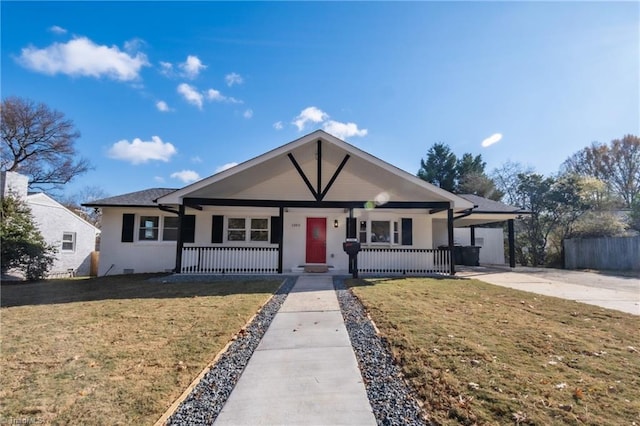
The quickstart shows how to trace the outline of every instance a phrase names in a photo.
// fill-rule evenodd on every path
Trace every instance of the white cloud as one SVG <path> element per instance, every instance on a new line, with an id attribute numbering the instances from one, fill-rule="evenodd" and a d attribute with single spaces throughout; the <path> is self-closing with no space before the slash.
<path id="1" fill-rule="evenodd" d="M 184 63 L 178 64 L 183 73 L 183 76 L 193 79 L 197 77 L 202 70 L 207 67 L 202 63 L 198 57 L 193 55 L 189 55 Z"/>
<path id="2" fill-rule="evenodd" d="M 156 102 L 156 107 L 159 111 L 163 112 L 167 112 L 170 111 L 168 104 L 164 101 L 161 100 Z"/>
<path id="3" fill-rule="evenodd" d="M 226 100 L 226 97 L 221 94 L 218 90 L 213 89 L 209 89 L 207 92 L 207 97 L 209 100 L 222 102 L 222 101 Z"/>
<path id="4" fill-rule="evenodd" d="M 192 86 L 186 83 L 182 83 L 177 87 L 177 92 L 183 96 L 186 101 L 196 106 L 200 109 L 202 109 L 203 103 L 203 95 L 199 92 Z"/>
<path id="5" fill-rule="evenodd" d="M 66 34 L 67 32 L 67 30 L 66 29 L 56 25 L 49 27 L 49 31 L 55 34 Z"/>
<path id="6" fill-rule="evenodd" d="M 359 129 L 357 124 L 352 122 L 344 123 L 329 119 L 330 117 L 327 113 L 314 106 L 310 106 L 301 111 L 301 113 L 296 117 L 292 123 L 302 132 L 308 123 L 322 123 L 322 128 L 327 132 L 339 138 L 344 139 L 354 136 L 362 137 L 367 135 L 368 131 L 367 129 Z M 282 122 L 274 123 L 274 127 L 278 130 L 282 127 Z"/>
<path id="7" fill-rule="evenodd" d="M 170 176 L 171 178 L 178 179 L 185 183 L 190 183 L 200 179 L 200 177 L 198 173 L 194 171 L 190 170 L 183 170 L 181 171 L 172 173 Z"/>
<path id="8" fill-rule="evenodd" d="M 184 98 L 188 102 L 196 106 L 201 110 L 203 106 L 204 100 L 215 102 L 221 102 L 238 104 L 242 104 L 244 102 L 231 97 L 224 96 L 219 90 L 209 89 L 205 92 L 201 92 L 196 88 L 186 83 L 183 83 L 178 86 L 177 90 Z"/>
<path id="9" fill-rule="evenodd" d="M 368 131 L 367 129 L 358 129 L 357 124 L 353 123 L 346 123 L 338 122 L 333 120 L 329 120 L 323 124 L 323 129 L 327 132 L 341 139 L 346 139 L 353 136 L 363 137 L 367 135 Z"/>
<path id="10" fill-rule="evenodd" d="M 278 121 L 273 124 L 274 129 L 278 130 L 282 130 L 284 126 L 283 125 L 282 121 Z"/>
<path id="11" fill-rule="evenodd" d="M 173 68 L 173 64 L 169 62 L 159 61 L 160 67 L 160 73 L 168 77 L 169 77 L 173 76 L 174 72 Z"/>
<path id="12" fill-rule="evenodd" d="M 198 164 L 203 162 L 203 160 L 198 156 L 194 156 L 192 157 L 191 158 L 191 162 Z"/>
<path id="13" fill-rule="evenodd" d="M 306 108 L 296 117 L 292 123 L 301 131 L 305 128 L 306 124 L 310 122 L 315 123 L 319 123 L 329 118 L 328 114 L 314 106 Z"/>
<path id="14" fill-rule="evenodd" d="M 503 135 L 499 133 L 495 133 L 482 141 L 481 146 L 486 148 L 498 142 L 502 139 Z"/>
<path id="15" fill-rule="evenodd" d="M 243 116 L 244 118 L 249 119 L 253 117 L 253 111 L 252 109 L 248 109 L 244 111 Z"/>
<path id="16" fill-rule="evenodd" d="M 133 54 L 122 51 L 116 46 L 98 45 L 86 37 L 77 37 L 65 43 L 55 43 L 43 49 L 39 49 L 32 46 L 23 48 L 20 56 L 17 60 L 22 66 L 37 72 L 52 75 L 60 73 L 73 76 L 106 77 L 121 81 L 129 81 L 138 79 L 140 71 L 144 66 L 149 66 L 146 55 L 140 52 Z"/>
<path id="17" fill-rule="evenodd" d="M 230 162 L 216 168 L 215 173 L 218 173 L 224 171 L 233 167 L 237 165 L 239 163 L 235 162 Z"/>
<path id="18" fill-rule="evenodd" d="M 154 176 L 154 181 L 158 182 L 159 183 L 164 183 L 165 181 L 165 179 L 163 177 L 159 176 Z"/>
<path id="19" fill-rule="evenodd" d="M 129 40 L 124 43 L 124 50 L 131 53 L 135 53 L 141 50 L 146 44 L 144 40 L 138 38 L 134 38 L 134 39 Z"/>
<path id="20" fill-rule="evenodd" d="M 220 102 L 224 102 L 237 104 L 241 104 L 244 102 L 243 101 L 235 99 L 236 98 L 224 96 L 220 91 L 213 89 L 208 89 L 207 94 L 207 99 L 213 101 Z"/>
<path id="21" fill-rule="evenodd" d="M 234 84 L 238 84 L 239 85 L 243 83 L 243 79 L 242 76 L 234 72 L 231 73 L 226 75 L 225 78 L 226 84 L 230 87 L 234 85 Z"/>
<path id="22" fill-rule="evenodd" d="M 136 138 L 131 142 L 127 140 L 121 140 L 113 144 L 108 153 L 110 158 L 127 161 L 135 165 L 148 162 L 148 161 L 155 160 L 166 162 L 177 152 L 176 148 L 169 142 L 163 142 L 159 136 L 152 136 L 151 141 L 146 141 Z"/>

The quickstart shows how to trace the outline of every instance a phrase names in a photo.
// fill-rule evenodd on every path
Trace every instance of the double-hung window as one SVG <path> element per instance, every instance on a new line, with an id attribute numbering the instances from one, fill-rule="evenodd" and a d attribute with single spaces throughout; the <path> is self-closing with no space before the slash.
<path id="1" fill-rule="evenodd" d="M 137 238 L 141 241 L 157 241 L 159 232 L 159 216 L 140 216 L 139 238 Z"/>
<path id="2" fill-rule="evenodd" d="M 163 218 L 163 226 L 162 241 L 177 241 L 179 224 L 179 217 L 175 216 L 167 216 Z"/>
<path id="3" fill-rule="evenodd" d="M 75 232 L 63 232 L 61 251 L 68 252 L 75 251 L 76 237 L 76 236 Z"/>
<path id="4" fill-rule="evenodd" d="M 237 242 L 269 242 L 269 218 L 249 218 L 229 217 L 227 223 L 227 240 Z"/>

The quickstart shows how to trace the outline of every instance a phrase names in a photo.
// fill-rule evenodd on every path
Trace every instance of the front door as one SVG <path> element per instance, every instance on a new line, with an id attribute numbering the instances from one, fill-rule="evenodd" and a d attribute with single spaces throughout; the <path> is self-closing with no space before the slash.
<path id="1" fill-rule="evenodd" d="M 326 263 L 326 218 L 307 218 L 306 245 L 306 263 L 319 263 L 323 264 Z"/>

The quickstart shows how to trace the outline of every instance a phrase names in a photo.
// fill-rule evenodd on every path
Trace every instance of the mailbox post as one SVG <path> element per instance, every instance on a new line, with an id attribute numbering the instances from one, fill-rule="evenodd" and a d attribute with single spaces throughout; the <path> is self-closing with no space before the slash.
<path id="1" fill-rule="evenodd" d="M 357 239 L 347 238 L 343 243 L 343 250 L 348 254 L 349 258 L 349 266 L 351 270 L 353 278 L 358 278 L 357 255 L 361 248 L 360 243 Z"/>

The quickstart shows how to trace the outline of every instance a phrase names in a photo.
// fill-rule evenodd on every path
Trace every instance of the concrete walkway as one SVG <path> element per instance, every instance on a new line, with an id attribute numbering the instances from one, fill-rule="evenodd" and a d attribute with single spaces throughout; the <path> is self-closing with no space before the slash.
<path id="1" fill-rule="evenodd" d="M 488 283 L 549 296 L 567 299 L 633 314 L 640 315 L 640 278 L 611 277 L 590 272 L 570 271 L 550 269 L 528 268 L 517 268 L 511 271 L 507 271 L 494 268 L 477 267 L 479 268 L 465 268 L 456 275 L 463 277 L 479 279 Z"/>
<path id="2" fill-rule="evenodd" d="M 375 425 L 376 423 L 342 316 L 333 286 L 332 277 L 327 275 L 301 275 L 292 290 L 276 315 L 215 422 L 217 426 L 226 425 Z"/>

